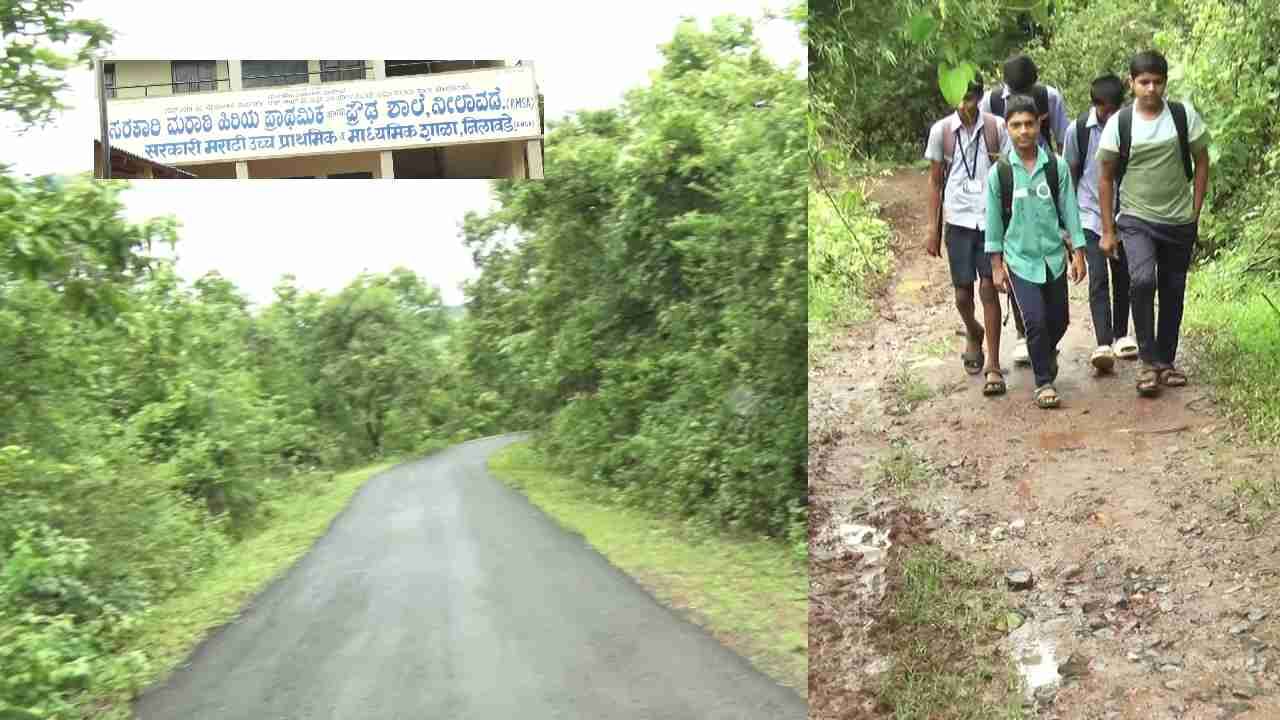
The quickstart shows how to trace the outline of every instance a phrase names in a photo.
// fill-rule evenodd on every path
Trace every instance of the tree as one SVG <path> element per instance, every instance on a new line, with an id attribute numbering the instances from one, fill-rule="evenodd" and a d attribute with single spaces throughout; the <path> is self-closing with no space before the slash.
<path id="1" fill-rule="evenodd" d="M 113 40 L 113 33 L 101 22 L 83 19 L 67 20 L 75 2 L 71 0 L 0 0 L 0 42 L 5 48 L 4 58 L 0 63 L 0 109 L 16 112 L 24 123 L 41 125 L 49 123 L 55 114 L 66 108 L 56 97 L 68 88 L 59 75 L 74 65 L 92 65 L 94 53 Z M 82 39 L 84 44 L 67 55 L 47 47 L 48 42 L 63 45 Z"/>

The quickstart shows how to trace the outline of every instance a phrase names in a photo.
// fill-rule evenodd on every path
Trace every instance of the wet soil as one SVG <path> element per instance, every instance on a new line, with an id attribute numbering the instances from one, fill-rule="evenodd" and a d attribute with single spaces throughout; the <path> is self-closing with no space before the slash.
<path id="1" fill-rule="evenodd" d="M 904 169 L 875 183 L 872 194 L 893 226 L 897 271 L 878 296 L 872 320 L 841 331 L 810 366 L 811 618 L 811 718 L 877 717 L 868 679 L 884 668 L 868 635 L 893 584 L 869 580 L 894 562 L 891 548 L 871 562 L 849 535 L 851 523 L 879 531 L 903 522 L 896 510 L 917 512 L 906 524 L 955 555 L 999 569 L 1029 568 L 1037 580 L 1030 591 L 1009 592 L 1008 600 L 1026 620 L 1004 643 L 1027 681 L 1029 716 L 1052 718 L 1280 718 L 1280 657 L 1274 612 L 1280 593 L 1280 541 L 1265 527 L 1250 527 L 1231 491 L 1237 482 L 1279 483 L 1275 449 L 1250 446 L 1240 438 L 1238 425 L 1218 411 L 1195 357 L 1195 341 L 1184 338 L 1179 361 L 1191 383 L 1146 400 L 1135 395 L 1136 362 L 1119 360 L 1115 374 L 1095 377 L 1087 362 L 1095 344 L 1085 283 L 1071 288 L 1071 325 L 1060 347 L 1062 408 L 1047 412 L 1034 406 L 1031 370 L 1012 366 L 1013 324 L 1005 325 L 1001 347 L 1009 393 L 1002 397 L 983 398 L 981 377 L 965 375 L 959 357 L 964 345 L 945 260 L 923 253 L 927 179 L 922 171 Z M 872 482 L 875 467 L 892 449 L 905 445 L 926 458 L 936 480 L 904 498 Z M 898 383 L 904 367 L 932 389 L 931 399 L 903 404 Z"/>

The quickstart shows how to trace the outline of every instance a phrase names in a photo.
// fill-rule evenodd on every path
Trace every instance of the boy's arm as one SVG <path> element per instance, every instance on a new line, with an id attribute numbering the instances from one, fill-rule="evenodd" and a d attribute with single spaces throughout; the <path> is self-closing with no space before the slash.
<path id="1" fill-rule="evenodd" d="M 992 268 L 992 280 L 998 289 L 1007 289 L 1007 279 L 1003 259 L 1004 239 L 1006 230 L 1003 223 L 1001 199 L 999 185 L 998 166 L 993 165 L 988 172 L 986 206 L 986 226 L 984 242 L 984 251 L 989 254 Z"/>
<path id="2" fill-rule="evenodd" d="M 1195 166 L 1194 175 L 1194 222 L 1198 223 L 1200 218 L 1205 196 L 1207 192 L 1210 170 L 1210 160 L 1207 142 L 1197 150 L 1194 155 Z"/>
<path id="3" fill-rule="evenodd" d="M 1061 172 L 1070 169 L 1066 167 L 1066 161 L 1062 160 L 1060 164 L 1059 180 L 1060 188 L 1059 194 L 1065 201 L 1060 209 L 1060 213 L 1063 224 L 1069 235 L 1071 248 L 1078 250 L 1084 248 L 1086 243 L 1083 234 L 1077 195 L 1074 188 L 1074 184 L 1069 176 L 1069 172 Z"/>
<path id="4" fill-rule="evenodd" d="M 1065 143 L 1069 121 L 1064 99 L 1060 90 L 1055 93 L 1057 103 L 1050 102 L 1051 124 L 1052 133 L 1055 137 L 1057 147 L 1062 148 Z"/>

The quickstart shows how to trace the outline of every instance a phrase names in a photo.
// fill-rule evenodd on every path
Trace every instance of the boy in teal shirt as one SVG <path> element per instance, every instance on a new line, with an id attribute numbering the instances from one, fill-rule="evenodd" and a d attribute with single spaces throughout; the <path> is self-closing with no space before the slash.
<path id="1" fill-rule="evenodd" d="M 1001 290 L 1015 294 L 1025 326 L 1030 357 L 1036 384 L 1035 401 L 1040 408 L 1057 408 L 1060 401 L 1054 384 L 1058 371 L 1056 349 L 1068 326 L 1067 276 L 1077 284 L 1085 278 L 1084 241 L 1078 206 L 1066 161 L 1036 145 L 1041 126 L 1034 101 L 1027 96 L 1011 96 L 1007 103 L 1007 128 L 1015 151 L 1004 159 L 1012 165 L 1012 210 L 1007 228 L 1004 218 L 998 165 L 989 169 L 985 250 L 991 257 L 993 283 Z M 1050 175 L 1049 163 L 1055 163 L 1059 208 L 1055 208 L 1054 195 L 1049 185 Z M 1070 259 L 1059 234 L 1059 227 L 1067 229 L 1072 248 Z"/>

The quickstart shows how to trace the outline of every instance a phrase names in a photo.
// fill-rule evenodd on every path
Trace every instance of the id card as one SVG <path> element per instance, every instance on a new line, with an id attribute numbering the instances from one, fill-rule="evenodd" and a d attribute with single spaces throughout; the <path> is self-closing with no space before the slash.
<path id="1" fill-rule="evenodd" d="M 1024 198 L 1028 197 L 1028 190 L 1025 188 L 1015 188 L 1011 196 L 1015 199 L 1020 198 Z"/>

